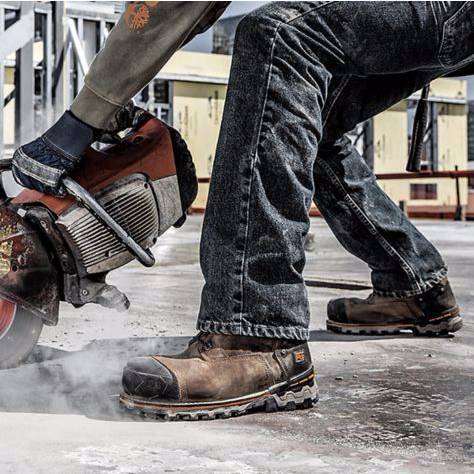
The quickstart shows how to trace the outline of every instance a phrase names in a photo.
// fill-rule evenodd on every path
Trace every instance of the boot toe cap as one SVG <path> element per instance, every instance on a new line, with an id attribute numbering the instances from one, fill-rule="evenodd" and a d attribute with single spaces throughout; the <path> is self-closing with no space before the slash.
<path id="1" fill-rule="evenodd" d="M 173 372 L 161 362 L 154 358 L 155 357 L 137 357 L 129 361 L 124 369 L 122 380 L 124 391 L 129 395 L 137 396 L 145 398 L 168 399 L 177 399 L 179 394 L 178 384 L 175 376 Z"/>
<path id="2" fill-rule="evenodd" d="M 346 323 L 348 322 L 347 314 L 346 309 L 346 298 L 339 298 L 335 299 L 329 301 L 327 308 L 327 313 L 328 319 L 335 322 Z"/>

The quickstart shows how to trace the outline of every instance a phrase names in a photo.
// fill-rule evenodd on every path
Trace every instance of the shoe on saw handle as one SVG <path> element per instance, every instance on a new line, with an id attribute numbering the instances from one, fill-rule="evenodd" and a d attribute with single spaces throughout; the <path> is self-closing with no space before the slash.
<path id="1" fill-rule="evenodd" d="M 119 399 L 124 407 L 141 414 L 169 420 L 190 420 L 224 418 L 243 414 L 255 408 L 264 408 L 268 411 L 287 410 L 310 407 L 319 399 L 311 357 L 307 343 L 276 339 L 200 333 L 189 342 L 187 350 L 176 356 L 156 356 L 138 357 L 129 361 L 123 372 L 124 392 Z"/>
<path id="2" fill-rule="evenodd" d="M 462 320 L 459 309 L 447 278 L 444 279 L 424 294 L 407 297 L 392 297 L 382 296 L 372 293 L 367 299 L 351 298 L 341 298 L 332 300 L 328 303 L 327 314 L 327 329 L 332 331 L 349 334 L 370 334 L 375 335 L 396 334 L 403 330 L 412 330 L 414 335 L 438 336 L 457 331 L 462 328 Z"/>

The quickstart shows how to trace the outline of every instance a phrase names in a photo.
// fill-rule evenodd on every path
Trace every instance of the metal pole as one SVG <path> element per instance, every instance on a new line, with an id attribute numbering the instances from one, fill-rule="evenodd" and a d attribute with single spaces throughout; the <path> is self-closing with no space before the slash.
<path id="1" fill-rule="evenodd" d="M 46 15 L 45 29 L 43 39 L 43 54 L 44 76 L 43 105 L 43 112 L 46 116 L 44 121 L 46 125 L 50 125 L 53 119 L 52 108 L 52 95 L 54 67 L 53 56 L 53 23 L 52 19 L 53 13 L 49 10 Z"/>
<path id="2" fill-rule="evenodd" d="M 107 29 L 105 20 L 101 20 L 99 24 L 99 44 L 96 52 L 98 52 L 103 46 L 107 38 L 109 33 Z"/>
<path id="3" fill-rule="evenodd" d="M 4 146 L 4 96 L 5 78 L 4 59 L 0 56 L 0 159 L 3 158 Z M 5 11 L 3 7 L 0 7 L 0 37 L 4 31 L 4 23 L 5 19 L 4 15 Z"/>
<path id="4" fill-rule="evenodd" d="M 65 106 L 65 91 L 67 87 L 66 81 L 67 79 L 67 71 L 65 71 L 66 58 L 65 43 L 66 36 L 64 24 L 65 6 L 63 1 L 52 2 L 53 12 L 54 33 L 55 67 L 55 72 L 59 74 L 59 78 L 56 82 L 53 92 L 54 105 L 55 109 L 55 118 L 59 117 L 64 112 Z"/>
<path id="5" fill-rule="evenodd" d="M 17 145 L 28 141 L 34 136 L 34 79 L 33 56 L 33 39 L 34 31 L 31 31 L 31 39 L 20 49 L 16 53 L 15 80 L 15 141 Z M 29 15 L 34 16 L 34 2 L 21 2 L 20 11 L 20 18 Z"/>
<path id="6" fill-rule="evenodd" d="M 403 200 L 402 200 L 400 201 L 399 202 L 399 207 L 402 212 L 406 215 L 408 216 L 408 214 L 407 201 Z"/>
<path id="7" fill-rule="evenodd" d="M 459 176 L 456 176 L 455 180 L 456 190 L 456 209 L 454 219 L 455 221 L 459 221 L 463 220 L 463 211 L 461 203 L 460 194 L 460 189 Z M 458 171 L 458 165 L 455 166 L 455 171 Z"/>
<path id="8" fill-rule="evenodd" d="M 67 23 L 68 25 L 69 33 L 71 37 L 72 45 L 77 58 L 78 64 L 78 69 L 79 87 L 82 87 L 84 77 L 87 73 L 89 68 L 81 39 L 83 29 L 82 26 L 83 25 L 82 20 L 77 20 L 81 26 L 80 30 L 76 29 L 76 25 L 73 19 L 69 18 Z"/>
<path id="9" fill-rule="evenodd" d="M 85 54 L 84 47 L 84 23 L 83 18 L 77 18 L 77 30 L 71 29 L 71 22 L 75 29 L 76 25 L 73 20 L 69 18 L 68 23 L 69 29 L 71 33 L 71 37 L 76 55 L 77 63 L 77 89 L 78 87 L 77 93 L 81 89 L 84 83 L 84 77 L 87 73 L 88 66 L 87 61 Z M 77 41 L 77 46 L 74 45 Z"/>

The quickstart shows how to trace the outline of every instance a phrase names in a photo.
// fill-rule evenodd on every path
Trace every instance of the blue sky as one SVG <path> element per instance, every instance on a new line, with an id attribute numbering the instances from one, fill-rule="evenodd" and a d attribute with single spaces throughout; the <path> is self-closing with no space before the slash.
<path id="1" fill-rule="evenodd" d="M 222 16 L 221 18 L 223 18 L 245 14 L 265 3 L 264 1 L 234 1 L 229 6 Z M 211 52 L 212 48 L 212 29 L 204 33 L 197 37 L 182 49 L 192 51 Z"/>

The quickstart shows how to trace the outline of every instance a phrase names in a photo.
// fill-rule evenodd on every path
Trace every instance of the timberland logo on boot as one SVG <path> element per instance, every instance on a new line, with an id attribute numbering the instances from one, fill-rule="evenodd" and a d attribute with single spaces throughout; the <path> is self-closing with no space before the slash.
<path id="1" fill-rule="evenodd" d="M 298 351 L 294 353 L 295 362 L 298 364 L 300 364 L 305 362 L 305 355 L 304 351 Z"/>

